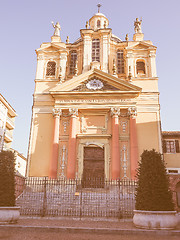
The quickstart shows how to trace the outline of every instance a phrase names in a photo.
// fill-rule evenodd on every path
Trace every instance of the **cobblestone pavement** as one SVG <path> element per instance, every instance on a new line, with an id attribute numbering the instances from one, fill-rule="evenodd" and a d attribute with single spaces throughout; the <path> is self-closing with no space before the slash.
<path id="1" fill-rule="evenodd" d="M 125 234 L 127 235 L 111 234 L 106 234 L 86 233 L 75 233 L 59 232 L 58 230 L 54 230 L 50 229 L 50 230 L 39 229 L 35 231 L 31 229 L 18 229 L 20 230 L 11 229 L 7 231 L 7 229 L 0 229 L 0 239 L 3 240 L 55 240 L 154 240 L 155 237 L 156 239 L 157 240 L 179 240 L 179 236 L 149 236 L 145 234 L 141 235 L 131 235 Z"/>
<path id="2" fill-rule="evenodd" d="M 125 229 L 132 229 L 136 230 L 136 228 L 133 223 L 131 219 L 119 220 L 115 219 L 113 220 L 109 219 L 105 221 L 106 220 L 98 219 L 81 219 L 83 220 L 68 218 L 25 218 L 21 217 L 18 221 L 17 225 L 28 226 L 46 226 L 53 227 L 51 226 L 64 227 L 75 227 L 92 228 L 96 228 Z M 180 223 L 177 227 L 177 230 L 180 230 Z"/>
<path id="3" fill-rule="evenodd" d="M 2 226 L 0 224 L 0 239 L 7 240 L 37 240 L 41 239 L 46 240 L 54 240 L 58 239 L 73 240 L 119 240 L 150 240 L 156 238 L 156 240 L 180 240 L 180 224 L 175 232 L 169 231 L 163 232 L 165 231 L 158 230 L 160 231 L 142 230 L 136 229 L 132 223 L 132 219 L 126 220 L 111 220 L 105 221 L 94 219 L 81 219 L 83 220 L 69 218 L 65 219 L 53 218 L 25 218 L 21 217 L 17 224 L 8 225 Z"/>

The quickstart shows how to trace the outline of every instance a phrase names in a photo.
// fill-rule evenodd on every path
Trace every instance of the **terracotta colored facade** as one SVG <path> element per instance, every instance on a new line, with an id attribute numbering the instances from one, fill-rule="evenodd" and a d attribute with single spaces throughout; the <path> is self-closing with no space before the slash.
<path id="1" fill-rule="evenodd" d="M 125 41 L 112 34 L 112 29 L 108 28 L 109 20 L 101 13 L 96 13 L 86 24 L 86 28 L 80 30 L 81 37 L 72 44 L 67 38 L 66 43 L 61 42 L 61 37 L 54 33 L 49 43 L 43 43 L 40 48 L 36 50 L 37 56 L 37 66 L 32 114 L 32 119 L 28 158 L 28 176 L 34 176 L 56 178 L 81 179 L 90 173 L 92 178 L 118 179 L 134 178 L 137 165 L 143 150 L 153 148 L 162 153 L 158 83 L 156 72 L 156 47 L 148 40 L 144 40 L 144 34 L 136 29 L 133 38 L 130 42 L 127 35 Z M 90 166 L 93 166 L 92 172 Z"/>

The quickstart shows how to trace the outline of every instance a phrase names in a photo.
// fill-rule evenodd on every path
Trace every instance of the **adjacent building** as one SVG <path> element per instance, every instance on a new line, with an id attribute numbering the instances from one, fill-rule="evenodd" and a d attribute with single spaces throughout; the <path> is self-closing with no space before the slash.
<path id="1" fill-rule="evenodd" d="M 129 40 L 128 34 L 124 40 L 114 35 L 109 27 L 109 19 L 103 14 L 99 12 L 87 20 L 85 28 L 80 30 L 80 37 L 74 42 L 70 44 L 68 36 L 65 44 L 60 39 L 60 23 L 52 24 L 55 29 L 50 42 L 44 43 L 36 50 L 37 58 L 37 68 L 35 82 L 35 89 L 33 97 L 32 119 L 28 157 L 28 176 L 37 176 L 41 177 L 73 179 L 77 178 L 85 180 L 89 178 L 110 179 L 130 179 L 135 177 L 135 172 L 140 156 L 144 149 L 155 149 L 162 154 L 162 146 L 160 122 L 160 107 L 159 102 L 158 79 L 156 72 L 156 48 L 150 40 L 144 40 L 144 35 L 141 28 L 142 21 L 137 18 L 134 22 L 134 31 L 133 40 Z"/>
<path id="2" fill-rule="evenodd" d="M 163 131 L 162 134 L 163 142 L 163 146 L 164 160 L 165 160 L 168 173 L 173 174 L 180 174 L 180 131 Z"/>
<path id="3" fill-rule="evenodd" d="M 16 112 L 13 108 L 4 97 L 0 94 L 0 151 L 3 150 L 9 149 L 11 146 L 13 139 L 13 133 L 15 125 L 14 124 L 16 115 L 17 116 Z"/>

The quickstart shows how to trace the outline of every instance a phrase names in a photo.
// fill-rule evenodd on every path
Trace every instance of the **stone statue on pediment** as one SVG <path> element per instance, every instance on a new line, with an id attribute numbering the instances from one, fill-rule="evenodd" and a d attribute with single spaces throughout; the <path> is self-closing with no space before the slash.
<path id="1" fill-rule="evenodd" d="M 51 22 L 55 30 L 54 31 L 53 37 L 54 36 L 60 36 L 60 32 L 61 28 L 59 22 L 56 23 L 56 26 L 53 21 Z"/>
<path id="2" fill-rule="evenodd" d="M 135 33 L 142 33 L 141 25 L 142 21 L 142 18 L 140 21 L 137 17 L 135 22 L 134 20 L 134 29 Z"/>

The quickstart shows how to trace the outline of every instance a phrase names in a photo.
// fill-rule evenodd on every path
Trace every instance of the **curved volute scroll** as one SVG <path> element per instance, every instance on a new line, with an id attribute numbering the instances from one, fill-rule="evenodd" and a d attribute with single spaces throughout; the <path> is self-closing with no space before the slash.
<path id="1" fill-rule="evenodd" d="M 115 116 L 120 116 L 120 108 L 116 107 L 112 107 L 110 110 L 111 115 L 112 117 Z"/>
<path id="2" fill-rule="evenodd" d="M 128 108 L 128 115 L 133 118 L 135 118 L 137 115 L 137 108 L 135 107 L 132 107 Z"/>
<path id="3" fill-rule="evenodd" d="M 69 108 L 69 115 L 72 116 L 78 116 L 78 109 L 76 108 Z"/>
<path id="4" fill-rule="evenodd" d="M 55 117 L 60 117 L 62 114 L 62 110 L 59 108 L 53 108 L 52 113 L 54 118 Z"/>

